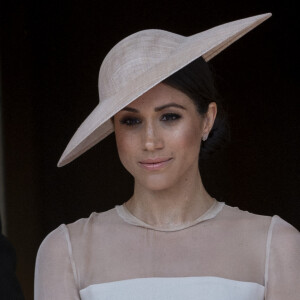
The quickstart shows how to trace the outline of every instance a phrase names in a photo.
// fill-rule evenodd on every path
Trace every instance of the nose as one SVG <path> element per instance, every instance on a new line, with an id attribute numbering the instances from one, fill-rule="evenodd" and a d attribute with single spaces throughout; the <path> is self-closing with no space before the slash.
<path id="1" fill-rule="evenodd" d="M 153 151 L 158 150 L 163 148 L 163 142 L 161 130 L 160 128 L 151 122 L 146 122 L 145 127 L 145 129 L 143 135 L 143 146 L 145 151 Z"/>

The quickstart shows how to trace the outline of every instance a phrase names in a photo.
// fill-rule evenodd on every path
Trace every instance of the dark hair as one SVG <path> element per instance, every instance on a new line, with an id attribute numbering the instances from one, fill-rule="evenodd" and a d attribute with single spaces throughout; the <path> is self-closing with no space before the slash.
<path id="1" fill-rule="evenodd" d="M 229 128 L 227 117 L 216 89 L 214 79 L 211 71 L 208 65 L 202 57 L 200 57 L 186 66 L 162 81 L 162 83 L 166 84 L 181 91 L 191 98 L 195 105 L 200 115 L 205 115 L 208 109 L 208 105 L 212 102 L 216 102 L 218 109 L 216 119 L 207 140 L 201 144 L 200 158 L 205 158 L 227 143 L 230 137 Z"/>

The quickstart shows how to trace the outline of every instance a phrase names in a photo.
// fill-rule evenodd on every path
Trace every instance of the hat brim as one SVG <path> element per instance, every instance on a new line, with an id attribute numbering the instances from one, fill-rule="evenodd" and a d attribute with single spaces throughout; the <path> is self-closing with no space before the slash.
<path id="1" fill-rule="evenodd" d="M 146 72 L 140 76 L 133 82 L 129 82 L 111 97 L 99 103 L 77 130 L 64 151 L 58 163 L 59 168 L 69 163 L 85 152 L 113 132 L 114 128 L 111 119 L 115 114 L 135 100 L 150 89 L 171 75 L 201 56 L 207 61 L 211 59 L 234 42 L 260 24 L 270 17 L 271 13 L 259 15 L 231 22 L 213 28 L 188 37 L 183 37 L 183 41 L 173 53 L 166 59 L 156 64 Z"/>

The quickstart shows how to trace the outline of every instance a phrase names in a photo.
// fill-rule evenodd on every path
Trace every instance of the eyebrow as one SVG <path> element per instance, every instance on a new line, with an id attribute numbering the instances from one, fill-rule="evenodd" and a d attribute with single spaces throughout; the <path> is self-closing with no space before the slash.
<path id="1" fill-rule="evenodd" d="M 181 109 L 186 110 L 186 108 L 181 105 L 174 103 L 171 103 L 161 106 L 155 108 L 154 111 L 157 112 L 161 111 L 167 108 L 172 107 L 180 108 Z M 136 113 L 140 112 L 137 109 L 129 107 L 126 107 L 121 110 L 123 111 L 127 111 Z"/>

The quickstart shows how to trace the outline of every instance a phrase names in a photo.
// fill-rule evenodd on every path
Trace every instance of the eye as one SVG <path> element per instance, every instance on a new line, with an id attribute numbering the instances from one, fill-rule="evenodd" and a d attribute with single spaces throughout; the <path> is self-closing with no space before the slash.
<path id="1" fill-rule="evenodd" d="M 174 121 L 179 119 L 182 117 L 178 114 L 172 113 L 167 113 L 165 114 L 161 117 L 162 122 L 163 121 Z"/>
<path id="2" fill-rule="evenodd" d="M 128 126 L 133 126 L 137 125 L 141 123 L 141 119 L 140 121 L 138 118 L 127 117 L 125 118 L 120 120 L 120 123 Z"/>

